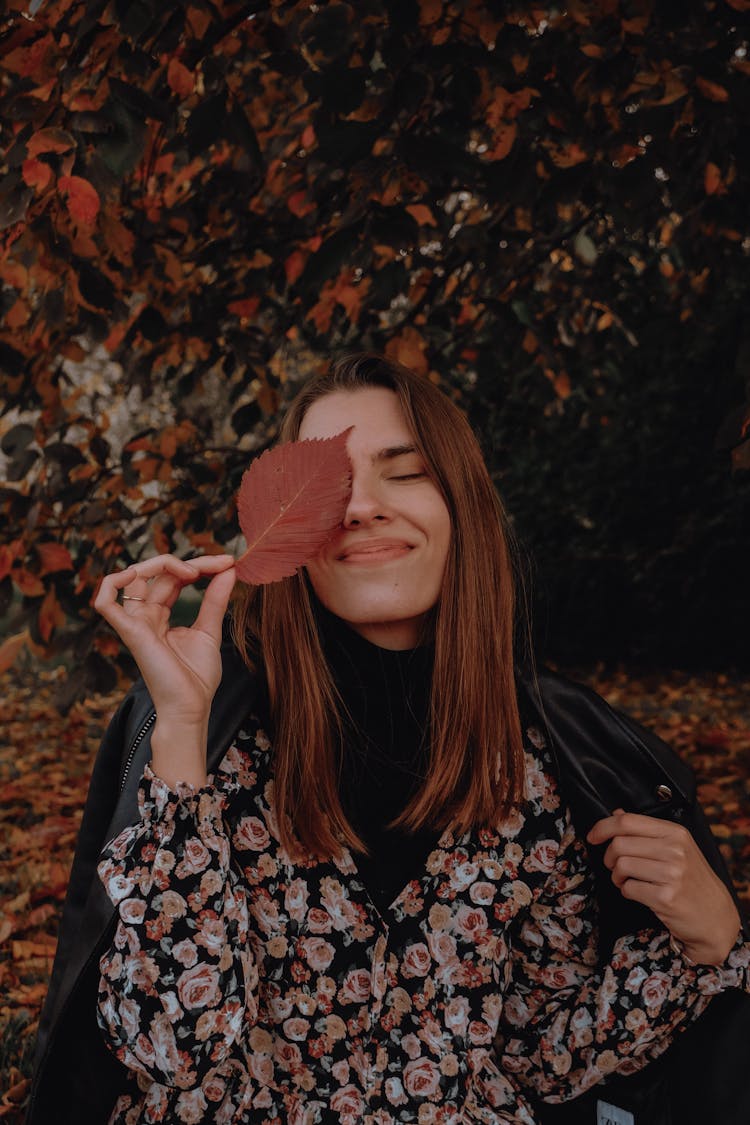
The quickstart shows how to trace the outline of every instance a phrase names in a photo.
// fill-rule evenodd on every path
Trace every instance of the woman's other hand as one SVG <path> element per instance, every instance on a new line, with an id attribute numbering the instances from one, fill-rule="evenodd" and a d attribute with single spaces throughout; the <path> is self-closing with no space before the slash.
<path id="1" fill-rule="evenodd" d="M 737 908 L 727 888 L 712 869 L 688 829 L 671 822 L 618 809 L 611 816 L 598 821 L 588 833 L 587 840 L 592 845 L 608 844 L 603 861 L 611 873 L 612 879 L 625 898 L 640 902 L 651 909 L 681 944 L 687 957 L 697 964 L 722 964 L 736 940 L 742 923 Z"/>
<path id="2" fill-rule="evenodd" d="M 235 581 L 234 557 L 227 555 L 204 556 L 185 562 L 170 555 L 160 555 L 103 578 L 93 606 L 113 627 L 135 658 L 155 706 L 157 721 L 151 738 L 154 771 L 171 786 L 182 780 L 199 787 L 205 783 L 206 734 L 211 703 L 221 677 L 220 650 L 223 620 Z M 191 627 L 170 627 L 170 613 L 183 588 L 206 576 L 212 576 L 203 596 L 196 620 Z"/>

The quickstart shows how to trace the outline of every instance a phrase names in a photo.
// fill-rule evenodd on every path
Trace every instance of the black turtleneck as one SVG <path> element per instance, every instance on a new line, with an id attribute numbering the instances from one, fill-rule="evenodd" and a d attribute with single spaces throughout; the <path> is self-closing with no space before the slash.
<path id="1" fill-rule="evenodd" d="M 383 913 L 410 879 L 418 876 L 423 862 L 439 835 L 434 829 L 411 833 L 387 826 L 403 811 L 423 780 L 427 763 L 430 695 L 434 652 L 432 644 L 405 651 L 384 650 L 368 641 L 335 616 L 321 609 L 318 617 L 324 650 L 337 686 L 348 711 L 340 773 L 340 793 L 345 814 L 366 843 L 369 855 L 358 854 L 354 857 L 365 885 L 379 910 Z"/>

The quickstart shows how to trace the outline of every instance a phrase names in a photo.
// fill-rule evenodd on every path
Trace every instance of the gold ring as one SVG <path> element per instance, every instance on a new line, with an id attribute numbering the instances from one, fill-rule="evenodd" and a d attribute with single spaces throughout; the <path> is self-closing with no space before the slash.
<path id="1" fill-rule="evenodd" d="M 145 602 L 147 599 L 144 597 L 135 596 L 124 594 L 122 594 L 122 601 L 131 600 L 142 602 Z"/>

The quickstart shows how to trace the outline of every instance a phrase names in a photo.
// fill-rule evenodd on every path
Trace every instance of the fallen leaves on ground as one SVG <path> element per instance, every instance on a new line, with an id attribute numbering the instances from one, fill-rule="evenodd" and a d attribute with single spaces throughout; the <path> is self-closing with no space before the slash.
<path id="1" fill-rule="evenodd" d="M 20 1125 L 28 1096 L 35 1032 L 55 951 L 57 928 L 91 767 L 103 729 L 118 700 L 116 696 L 95 698 L 74 705 L 65 717 L 60 715 L 52 702 L 65 677 L 65 669 L 43 670 L 27 668 L 11 669 L 0 677 L 0 723 L 4 735 L 0 753 L 0 1087 L 0 1121 Z"/>
<path id="2" fill-rule="evenodd" d="M 21 1125 L 29 1091 L 33 1041 L 55 949 L 58 921 L 91 767 L 101 735 L 120 695 L 99 696 L 74 705 L 65 717 L 58 714 L 53 701 L 65 678 L 65 669 L 43 670 L 20 667 L 0 675 L 0 720 L 5 736 L 0 752 L 0 1089 L 0 1118 L 4 1125 Z M 643 677 L 623 671 L 610 675 L 588 670 L 573 676 L 590 684 L 612 704 L 652 727 L 690 761 L 698 774 L 700 796 L 746 907 L 750 910 L 750 678 L 716 674 L 691 675 L 671 672 Z"/>

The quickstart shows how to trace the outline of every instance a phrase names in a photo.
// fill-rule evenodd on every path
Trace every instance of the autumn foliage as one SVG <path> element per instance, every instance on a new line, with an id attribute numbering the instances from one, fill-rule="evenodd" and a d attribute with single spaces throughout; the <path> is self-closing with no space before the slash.
<path id="1" fill-rule="evenodd" d="M 280 407 L 302 377 L 324 364 L 333 350 L 372 347 L 397 358 L 460 396 L 484 432 L 492 466 L 556 600 L 592 593 L 595 617 L 601 590 L 636 590 L 621 623 L 588 635 L 629 644 L 626 619 L 650 622 L 671 598 L 678 646 L 681 606 L 701 604 L 708 623 L 708 586 L 748 598 L 736 550 L 750 465 L 743 373 L 748 354 L 748 56 L 742 25 L 750 0 L 661 5 L 652 0 L 572 0 L 567 5 L 427 0 L 308 3 L 193 0 L 184 4 L 10 0 L 2 26 L 2 124 L 5 156 L 0 179 L 2 329 L 0 612 L 10 612 L 11 646 L 75 654 L 75 669 L 62 694 L 66 703 L 90 687 L 113 687 L 116 646 L 89 606 L 101 574 L 150 552 L 233 549 L 237 530 L 234 496 L 249 459 L 273 439 Z"/>

